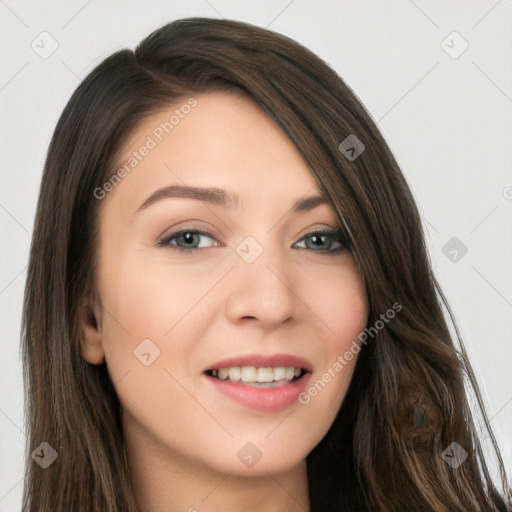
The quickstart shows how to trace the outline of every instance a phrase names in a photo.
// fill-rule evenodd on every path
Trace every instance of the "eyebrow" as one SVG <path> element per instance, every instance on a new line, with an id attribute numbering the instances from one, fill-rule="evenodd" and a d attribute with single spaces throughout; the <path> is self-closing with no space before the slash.
<path id="1" fill-rule="evenodd" d="M 236 209 L 239 202 L 239 197 L 236 193 L 213 187 L 198 187 L 178 185 L 172 185 L 157 190 L 150 195 L 141 205 L 136 212 L 137 213 L 160 200 L 172 198 L 181 198 L 201 200 L 207 203 L 220 206 L 231 209 Z M 293 205 L 292 210 L 297 212 L 308 211 L 313 209 L 321 204 L 326 204 L 327 200 L 323 197 L 317 195 L 297 200 Z"/>

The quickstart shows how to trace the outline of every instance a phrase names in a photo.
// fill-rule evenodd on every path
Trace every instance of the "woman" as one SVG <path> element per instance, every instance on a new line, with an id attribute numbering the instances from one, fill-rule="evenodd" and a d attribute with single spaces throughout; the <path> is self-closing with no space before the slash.
<path id="1" fill-rule="evenodd" d="M 161 27 L 132 50 L 122 50 L 104 60 L 79 86 L 62 114 L 52 138 L 43 175 L 32 245 L 24 306 L 23 350 L 29 454 L 23 504 L 24 511 L 293 511 L 510 511 L 512 499 L 502 462 L 456 326 L 457 348 L 443 314 L 443 307 L 452 315 L 431 269 L 415 202 L 392 153 L 362 104 L 337 75 L 315 55 L 284 36 L 236 21 L 188 18 Z M 473 387 L 498 463 L 502 489 L 491 480 L 464 387 L 465 378 Z"/>

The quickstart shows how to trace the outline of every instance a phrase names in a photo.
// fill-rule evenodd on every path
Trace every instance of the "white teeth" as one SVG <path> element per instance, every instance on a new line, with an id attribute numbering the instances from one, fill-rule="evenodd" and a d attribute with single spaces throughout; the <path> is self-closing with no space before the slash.
<path id="1" fill-rule="evenodd" d="M 238 382 L 240 379 L 241 374 L 241 370 L 240 367 L 236 366 L 238 367 L 233 367 L 229 368 L 229 378 L 231 381 Z"/>
<path id="2" fill-rule="evenodd" d="M 227 368 L 220 368 L 218 372 L 218 378 L 222 380 L 224 380 L 227 378 L 228 378 L 229 373 L 229 369 Z"/>
<path id="3" fill-rule="evenodd" d="M 281 380 L 285 379 L 286 375 L 285 377 L 286 372 L 284 367 L 275 367 L 273 371 L 273 375 L 275 380 Z"/>
<path id="4" fill-rule="evenodd" d="M 262 367 L 264 368 L 259 368 L 257 374 L 257 382 L 272 382 L 274 379 L 273 371 L 271 367 Z"/>
<path id="5" fill-rule="evenodd" d="M 233 366 L 235 367 L 221 368 L 212 371 L 213 376 L 217 376 L 221 380 L 229 380 L 233 382 L 237 382 L 241 381 L 245 383 L 271 383 L 275 381 L 291 380 L 295 377 L 299 377 L 301 373 L 301 369 L 292 367 L 259 367 L 259 368 L 252 366 Z"/>
<path id="6" fill-rule="evenodd" d="M 254 367 L 245 366 L 241 367 L 241 380 L 244 382 L 256 382 L 257 380 L 257 369 Z"/>

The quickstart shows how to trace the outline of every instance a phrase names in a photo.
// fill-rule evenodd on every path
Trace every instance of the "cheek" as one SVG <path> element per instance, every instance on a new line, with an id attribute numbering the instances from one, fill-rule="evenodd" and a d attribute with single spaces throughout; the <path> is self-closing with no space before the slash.
<path id="1" fill-rule="evenodd" d="M 165 333 L 170 330 L 174 322 L 176 296 L 163 280 L 166 276 L 156 272 L 153 266 L 138 264 L 137 259 L 120 257 L 113 261 L 107 261 L 102 269 L 102 287 L 101 294 L 103 305 L 102 338 L 107 364 L 111 378 L 114 383 L 130 371 L 136 373 L 146 367 L 145 363 L 151 362 L 147 369 L 156 365 L 164 350 Z"/>
<path id="2" fill-rule="evenodd" d="M 111 317 L 119 324 L 113 328 L 124 327 L 129 333 L 134 344 L 138 338 L 154 338 L 162 341 L 165 336 L 192 305 L 200 287 L 200 283 L 191 276 L 187 278 L 184 274 L 159 261 L 151 262 L 146 261 L 142 258 L 131 257 L 119 262 L 116 267 L 105 270 L 104 303 L 110 307 Z"/>
<path id="3" fill-rule="evenodd" d="M 157 378 L 168 380 L 168 388 L 177 388 L 171 375 L 182 382 L 197 370 L 194 354 L 197 343 L 190 341 L 200 339 L 204 330 L 208 328 L 207 315 L 211 315 L 213 306 L 205 297 L 218 278 L 218 274 L 192 272 L 191 267 L 173 268 L 173 263 L 166 260 L 144 261 L 143 253 L 116 259 L 116 264 L 103 266 L 103 301 L 105 306 L 103 332 L 103 342 L 107 364 L 111 378 L 115 382 L 131 371 L 130 381 L 144 369 L 139 380 L 140 384 L 156 390 L 154 376 L 158 368 L 161 375 Z M 136 390 L 136 395 L 141 395 L 140 390 Z"/>
<path id="4" fill-rule="evenodd" d="M 176 273 L 164 273 L 158 265 L 142 266 L 120 262 L 116 270 L 109 274 L 104 296 L 106 314 L 102 334 L 106 362 L 109 374 L 126 415 L 136 424 L 146 425 L 161 424 L 174 429 L 176 438 L 187 436 L 179 423 L 179 416 L 171 415 L 168 411 L 181 411 L 194 418 L 194 403 L 181 384 L 189 379 L 192 346 L 188 341 L 187 333 L 172 328 L 187 312 L 193 303 L 193 294 Z"/>
<path id="5" fill-rule="evenodd" d="M 309 300 L 318 319 L 324 326 L 324 353 L 332 358 L 334 352 L 344 351 L 353 339 L 357 339 L 357 335 L 365 329 L 368 316 L 368 300 L 363 280 L 357 271 L 352 256 L 346 258 L 338 268 L 329 268 L 330 272 L 317 276 L 311 276 L 305 284 L 304 289 L 304 295 L 309 289 Z"/>
<path id="6" fill-rule="evenodd" d="M 315 302 L 320 319 L 326 326 L 326 335 L 323 339 L 323 353 L 322 364 L 315 371 L 311 377 L 306 391 L 299 397 L 299 402 L 308 409 L 311 417 L 319 418 L 323 425 L 323 430 L 327 431 L 335 417 L 350 385 L 358 355 L 361 349 L 361 342 L 357 337 L 366 329 L 368 313 L 368 301 L 363 281 L 353 265 L 342 268 L 336 279 L 330 282 L 338 284 L 324 287 L 322 291 L 317 287 L 317 296 Z"/>

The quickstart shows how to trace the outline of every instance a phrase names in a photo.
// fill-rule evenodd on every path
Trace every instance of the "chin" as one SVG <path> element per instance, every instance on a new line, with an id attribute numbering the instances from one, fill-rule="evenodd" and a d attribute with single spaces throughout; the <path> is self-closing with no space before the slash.
<path id="1" fill-rule="evenodd" d="M 276 438 L 278 445 L 282 449 L 274 449 L 271 443 L 263 441 L 246 441 L 242 442 L 236 441 L 229 447 L 220 450 L 220 453 L 210 454 L 216 457 L 212 460 L 211 455 L 204 462 L 222 473 L 229 473 L 240 476 L 265 476 L 287 472 L 302 464 L 305 464 L 305 459 L 309 451 L 305 449 L 299 450 L 296 445 L 286 450 L 283 450 L 282 441 Z"/>

